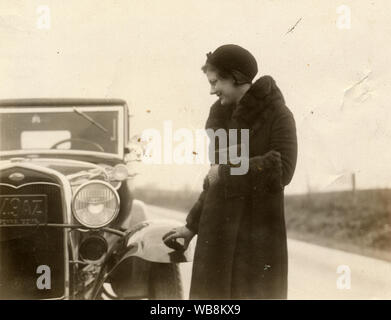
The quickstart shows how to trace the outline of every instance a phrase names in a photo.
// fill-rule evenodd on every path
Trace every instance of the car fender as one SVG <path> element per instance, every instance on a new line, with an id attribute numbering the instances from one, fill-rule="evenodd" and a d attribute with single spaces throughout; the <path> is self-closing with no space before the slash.
<path id="1" fill-rule="evenodd" d="M 147 220 L 140 223 L 133 228 L 129 233 L 126 245 L 126 251 L 127 251 L 121 260 L 125 259 L 132 256 L 136 256 L 145 260 L 153 262 L 166 263 L 173 263 L 190 262 L 193 260 L 194 252 L 194 244 L 192 240 L 186 250 L 176 250 L 169 247 L 164 243 L 162 239 L 164 235 L 174 228 L 182 226 L 184 224 L 176 220 L 160 219 L 153 220 Z"/>
<path id="2" fill-rule="evenodd" d="M 114 273 L 121 264 L 126 263 L 129 259 L 136 258 L 153 263 L 175 263 L 192 262 L 194 255 L 194 247 L 195 237 L 189 244 L 187 250 L 175 250 L 165 245 L 162 239 L 165 234 L 174 228 L 184 225 L 180 221 L 163 219 L 159 220 L 144 220 L 133 227 L 122 241 L 118 242 L 116 247 L 112 249 L 114 253 L 109 255 L 105 264 L 99 275 L 91 296 L 93 299 L 97 295 L 105 280 Z M 116 255 L 119 259 L 115 258 Z"/>
<path id="3" fill-rule="evenodd" d="M 136 199 L 134 199 L 132 203 L 132 207 L 130 212 L 128 213 L 127 217 L 121 224 L 121 229 L 126 230 L 132 229 L 132 227 L 144 221 L 146 221 L 148 216 L 147 211 L 147 207 L 144 202 Z"/>

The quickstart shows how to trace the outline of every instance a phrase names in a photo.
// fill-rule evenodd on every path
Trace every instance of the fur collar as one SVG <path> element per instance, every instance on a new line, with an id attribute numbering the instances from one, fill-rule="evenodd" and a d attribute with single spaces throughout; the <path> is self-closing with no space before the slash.
<path id="1" fill-rule="evenodd" d="M 281 92 L 277 86 L 275 80 L 270 76 L 263 76 L 256 81 L 245 94 L 240 101 L 238 105 L 233 112 L 232 118 L 237 119 L 242 119 L 246 122 L 251 125 L 257 119 L 259 115 L 264 113 L 268 108 L 271 108 L 281 103 L 285 104 L 283 96 Z"/>
<path id="2" fill-rule="evenodd" d="M 222 106 L 219 100 L 215 102 L 211 109 L 209 117 L 206 124 L 206 129 L 210 128 L 214 130 L 221 128 L 225 128 L 230 118 L 237 120 L 241 127 L 252 127 L 257 120 L 258 122 L 261 116 L 265 120 L 267 111 L 280 104 L 285 104 L 283 96 L 274 79 L 270 76 L 266 75 L 254 82 L 250 88 L 241 99 L 237 107 L 233 106 Z"/>

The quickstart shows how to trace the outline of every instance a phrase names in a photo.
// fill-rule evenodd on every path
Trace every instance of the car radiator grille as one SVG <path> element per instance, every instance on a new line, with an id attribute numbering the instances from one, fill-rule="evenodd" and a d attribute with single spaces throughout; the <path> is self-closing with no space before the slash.
<path id="1" fill-rule="evenodd" d="M 14 227 L 9 224 L 22 223 L 43 222 L 60 224 L 65 222 L 63 208 L 61 186 L 57 178 L 35 170 L 15 167 L 1 172 L 0 183 L 1 210 L 0 215 L 0 249 L 0 299 L 42 299 L 61 298 L 64 294 L 66 277 L 65 258 L 65 229 L 41 226 L 28 227 L 20 226 Z M 9 179 L 10 175 L 15 172 L 20 173 L 25 177 L 22 181 L 16 182 Z"/>

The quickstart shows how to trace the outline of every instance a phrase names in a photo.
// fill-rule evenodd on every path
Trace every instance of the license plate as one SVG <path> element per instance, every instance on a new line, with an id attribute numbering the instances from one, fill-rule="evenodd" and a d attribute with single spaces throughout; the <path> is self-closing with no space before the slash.
<path id="1" fill-rule="evenodd" d="M 28 224 L 47 223 L 47 195 L 0 195 L 0 225 Z"/>

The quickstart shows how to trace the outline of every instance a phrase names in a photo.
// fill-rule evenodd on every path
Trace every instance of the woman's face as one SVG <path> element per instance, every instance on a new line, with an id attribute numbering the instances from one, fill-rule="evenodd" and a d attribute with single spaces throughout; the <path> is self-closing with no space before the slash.
<path id="1" fill-rule="evenodd" d="M 242 93 L 238 86 L 235 86 L 233 78 L 224 79 L 218 76 L 217 72 L 209 69 L 206 71 L 206 75 L 211 86 L 210 94 L 214 94 L 218 96 L 222 105 L 226 105 L 235 104 L 239 100 L 242 95 Z"/>

